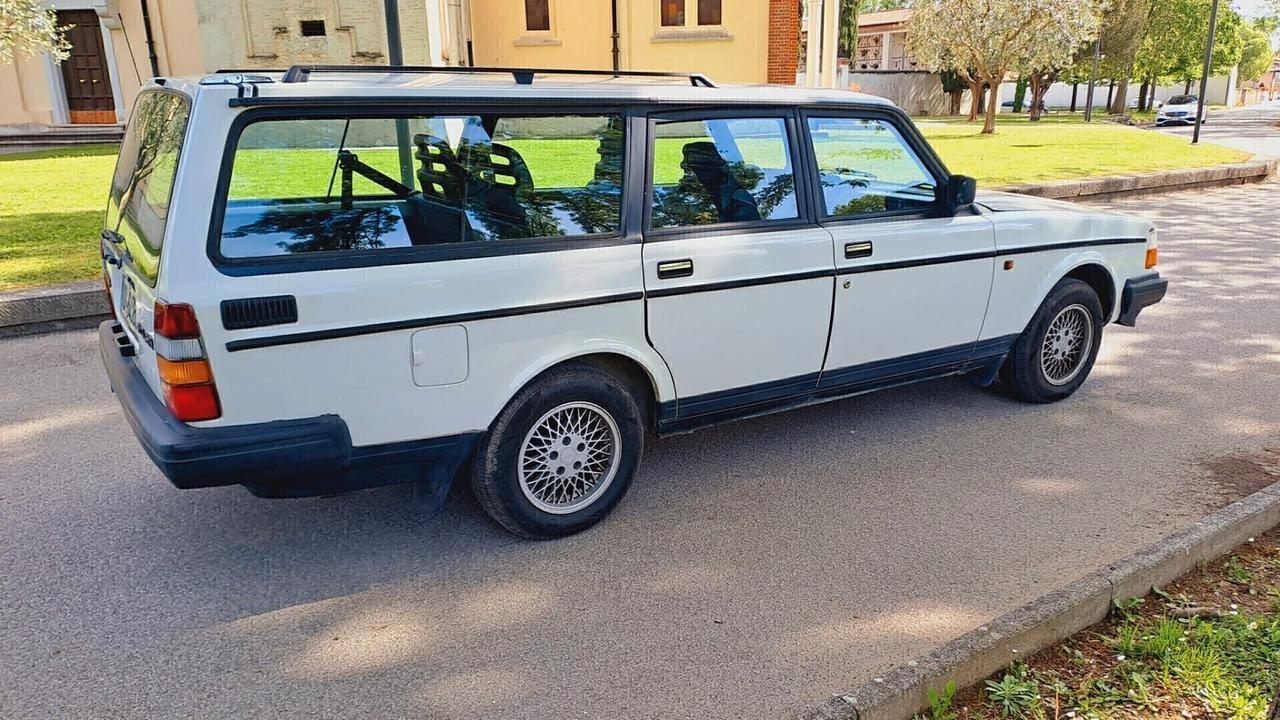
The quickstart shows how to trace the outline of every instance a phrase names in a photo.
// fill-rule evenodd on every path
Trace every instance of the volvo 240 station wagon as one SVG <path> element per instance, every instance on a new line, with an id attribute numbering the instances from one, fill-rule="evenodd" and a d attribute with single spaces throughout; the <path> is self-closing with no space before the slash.
<path id="1" fill-rule="evenodd" d="M 721 87 L 700 75 L 475 69 L 296 66 L 286 72 L 153 80 L 138 98 L 114 174 L 102 243 L 103 269 L 115 316 L 99 328 L 103 362 L 128 420 L 152 461 L 180 489 L 239 484 L 267 498 L 306 496 L 411 481 L 422 504 L 437 507 L 455 476 L 468 477 L 482 506 L 509 530 L 531 537 L 561 536 L 593 525 L 618 503 L 636 473 L 647 434 L 661 435 L 930 378 L 964 373 L 1034 403 L 1070 397 L 1091 371 L 1106 324 L 1129 324 L 1167 289 L 1156 271 L 1156 230 L 1143 220 L 1026 196 L 975 193 L 974 180 L 950 173 L 903 112 L 883 99 L 848 92 L 774 87 Z"/>

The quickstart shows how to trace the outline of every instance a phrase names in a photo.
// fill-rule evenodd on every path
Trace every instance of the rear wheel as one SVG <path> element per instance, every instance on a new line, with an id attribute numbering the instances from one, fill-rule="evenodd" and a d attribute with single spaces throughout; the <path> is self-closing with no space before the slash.
<path id="1" fill-rule="evenodd" d="M 1061 281 L 1053 288 L 1011 350 L 1001 373 L 1014 395 L 1030 402 L 1045 403 L 1063 399 L 1071 395 L 1084 382 L 1092 368 L 1101 342 L 1103 315 L 1097 293 L 1087 283 L 1069 278 Z"/>
<path id="2" fill-rule="evenodd" d="M 572 364 L 551 370 L 522 390 L 499 415 L 478 449 L 473 465 L 473 488 L 480 503 L 495 520 L 513 533 L 532 538 L 554 538 L 578 532 L 603 519 L 624 495 L 641 458 L 644 434 L 640 405 L 622 382 L 602 369 L 586 364 Z"/>

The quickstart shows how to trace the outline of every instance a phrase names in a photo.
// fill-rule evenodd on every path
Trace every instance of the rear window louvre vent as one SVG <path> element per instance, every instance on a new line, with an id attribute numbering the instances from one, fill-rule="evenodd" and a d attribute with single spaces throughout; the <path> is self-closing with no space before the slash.
<path id="1" fill-rule="evenodd" d="M 298 318 L 296 299 L 291 295 L 226 300 L 221 302 L 221 312 L 223 327 L 228 330 L 237 330 L 293 323 L 297 322 Z"/>

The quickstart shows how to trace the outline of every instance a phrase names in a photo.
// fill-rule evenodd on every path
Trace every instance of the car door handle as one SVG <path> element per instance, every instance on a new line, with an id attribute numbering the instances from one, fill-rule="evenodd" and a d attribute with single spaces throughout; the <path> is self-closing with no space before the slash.
<path id="1" fill-rule="evenodd" d="M 657 269 L 657 277 L 660 279 L 670 279 L 691 276 L 694 270 L 692 259 L 683 259 L 681 260 L 658 262 Z"/>
<path id="2" fill-rule="evenodd" d="M 873 253 L 873 246 L 872 242 L 863 241 L 865 242 L 858 242 L 846 243 L 844 247 L 845 259 L 853 259 L 871 256 Z"/>

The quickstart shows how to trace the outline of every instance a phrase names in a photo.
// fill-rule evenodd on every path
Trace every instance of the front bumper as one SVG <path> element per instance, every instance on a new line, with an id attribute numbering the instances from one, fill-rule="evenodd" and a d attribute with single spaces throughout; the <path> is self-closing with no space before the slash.
<path id="1" fill-rule="evenodd" d="M 1132 327 L 1136 325 L 1136 319 L 1141 310 L 1162 300 L 1167 291 L 1168 281 L 1160 277 L 1156 271 L 1142 276 L 1128 279 L 1122 291 L 1120 314 L 1116 322 L 1122 325 Z"/>
<path id="2" fill-rule="evenodd" d="M 134 351 L 120 325 L 108 320 L 99 326 L 100 351 L 112 388 L 120 402 L 126 418 L 149 458 L 175 486 L 185 489 L 241 484 L 258 496 L 293 497 L 336 493 L 354 489 L 424 479 L 427 466 L 445 470 L 450 475 L 473 449 L 478 433 L 386 445 L 353 447 L 345 421 L 336 414 L 222 427 L 194 427 L 177 420 L 152 390 L 129 357 Z"/>

